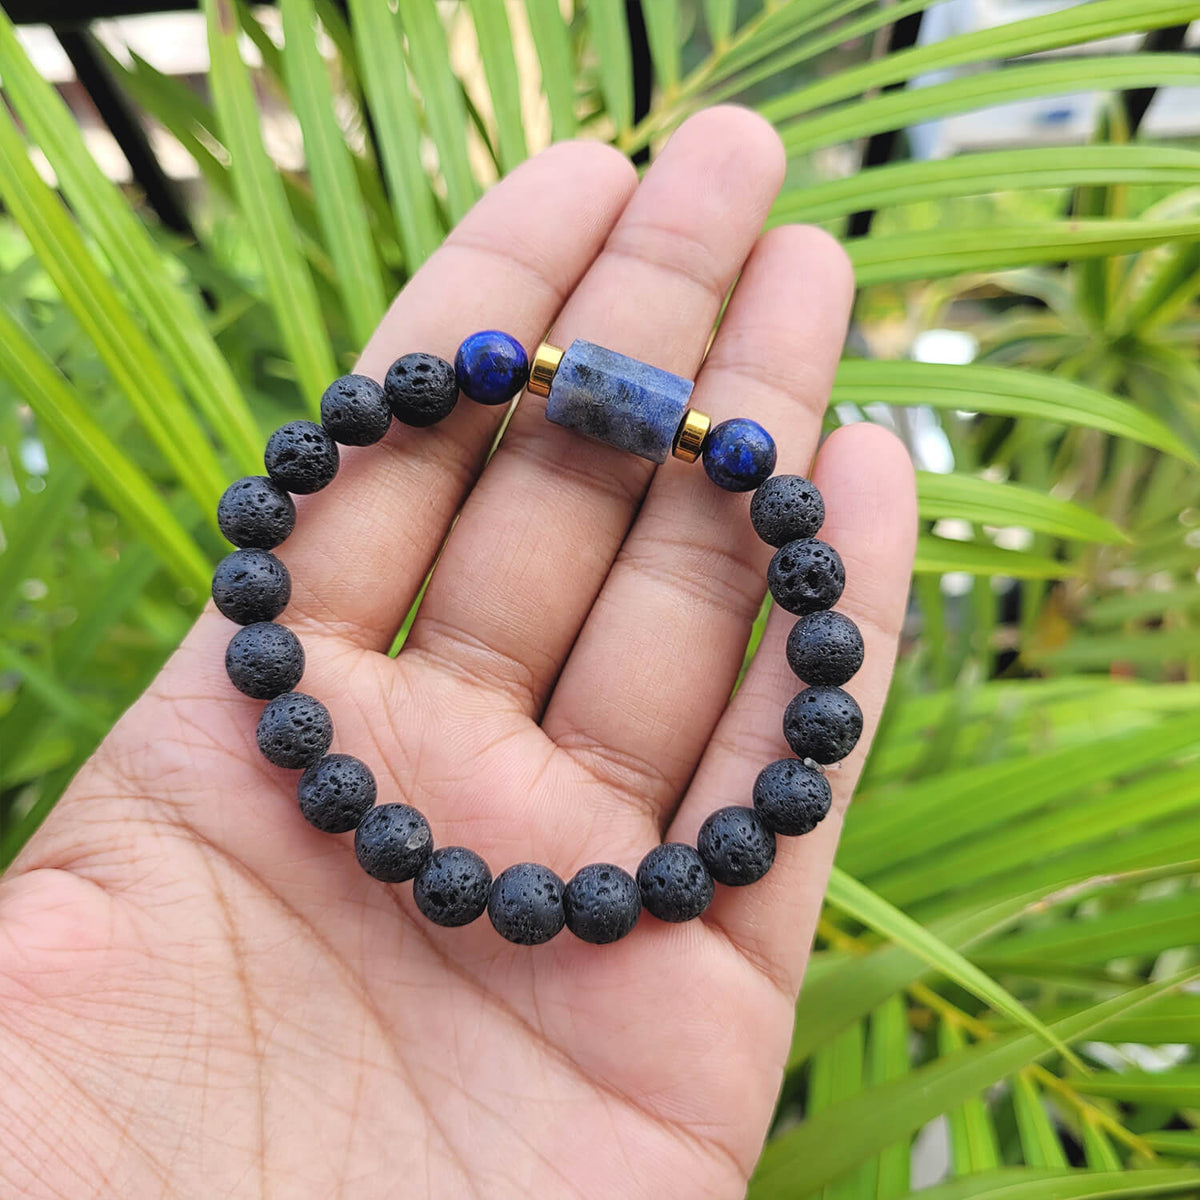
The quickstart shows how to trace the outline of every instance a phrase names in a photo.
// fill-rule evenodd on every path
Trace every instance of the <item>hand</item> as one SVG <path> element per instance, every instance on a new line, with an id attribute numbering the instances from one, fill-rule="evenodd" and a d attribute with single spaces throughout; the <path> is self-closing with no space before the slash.
<path id="1" fill-rule="evenodd" d="M 905 599 L 915 526 L 913 476 L 902 446 L 882 428 L 854 424 L 828 438 L 813 469 L 849 579 L 841 605 L 864 631 L 867 663 L 849 686 L 867 716 L 863 741 L 832 778 L 836 809 L 812 835 L 781 840 L 774 869 L 752 888 L 722 888 L 702 920 L 671 926 L 646 915 L 624 942 L 597 948 L 564 934 L 540 949 L 507 945 L 484 918 L 464 929 L 439 929 L 415 912 L 410 886 L 385 887 L 359 870 L 349 836 L 325 836 L 305 824 L 295 805 L 296 774 L 269 766 L 254 745 L 259 704 L 240 696 L 224 677 L 223 650 L 235 628 L 210 606 L 148 691 L 118 723 L 0 885 L 0 1195 L 35 1197 L 523 1197 L 728 1198 L 742 1195 L 768 1126 L 788 1046 L 794 1005 L 840 824 L 884 700 Z M 525 396 L 486 472 L 479 473 L 502 414 L 465 401 L 437 428 L 393 428 L 381 446 L 343 452 L 341 473 L 325 491 L 299 500 L 298 529 L 279 550 L 295 581 L 285 616 L 309 655 L 301 688 L 324 701 L 335 719 L 335 750 L 359 755 L 378 775 L 381 801 L 407 800 L 428 814 L 437 844 L 469 845 L 497 871 L 519 860 L 543 861 L 565 878 L 591 860 L 633 868 L 660 838 L 690 841 L 715 807 L 747 802 L 758 769 L 786 753 L 780 713 L 798 687 L 782 655 L 791 617 L 777 609 L 743 685 L 728 705 L 771 554 L 750 528 L 746 498 L 712 487 L 697 464 L 652 465 L 546 423 L 537 396 Z M 776 435 L 780 471 L 808 473 L 852 301 L 851 269 L 833 239 L 808 227 L 760 228 L 785 170 L 779 139 L 758 116 L 727 106 L 696 115 L 679 130 L 639 186 L 627 160 L 597 143 L 559 143 L 489 191 L 397 299 L 358 367 L 379 379 L 398 354 L 420 349 L 450 357 L 467 332 L 502 327 L 533 347 L 551 324 L 557 345 L 582 336 L 697 379 L 695 406 L 715 416 L 752 415 Z M 403 652 L 385 653 L 462 506 Z M 723 295 L 742 274 L 702 370 L 701 362 Z"/>

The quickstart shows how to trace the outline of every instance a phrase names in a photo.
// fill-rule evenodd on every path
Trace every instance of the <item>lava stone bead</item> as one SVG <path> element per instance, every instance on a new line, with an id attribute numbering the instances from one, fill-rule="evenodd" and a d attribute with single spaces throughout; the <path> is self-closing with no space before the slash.
<path id="1" fill-rule="evenodd" d="M 798 677 L 809 684 L 838 685 L 846 683 L 861 667 L 864 656 L 864 643 L 857 625 L 848 617 L 837 611 L 820 610 L 801 617 L 790 631 L 786 645 L 786 657 L 791 668 Z"/>
<path id="2" fill-rule="evenodd" d="M 354 446 L 372 445 L 380 441 L 387 432 L 391 422 L 391 412 L 382 386 L 372 378 L 357 374 L 347 374 L 337 379 L 325 390 L 320 403 L 321 424 L 329 435 L 340 444 Z"/>
<path id="3" fill-rule="evenodd" d="M 414 878 L 413 889 L 414 898 L 419 909 L 427 919 L 440 926 L 457 927 L 471 923 L 483 913 L 487 906 L 492 877 L 486 862 L 477 854 L 465 847 L 451 846 L 435 849 Z"/>
<path id="4" fill-rule="evenodd" d="M 274 765 L 291 769 L 305 768 L 315 763 L 326 754 L 332 741 L 333 729 L 330 715 L 322 703 L 307 694 L 293 691 L 282 694 L 269 702 L 261 714 L 257 728 L 257 743 L 262 754 Z"/>
<path id="5" fill-rule="evenodd" d="M 225 490 L 218 504 L 218 523 L 222 533 L 234 546 L 271 550 L 285 540 L 294 529 L 296 517 L 295 505 L 290 495 L 266 476 L 246 476 L 235 481 Z"/>
<path id="6" fill-rule="evenodd" d="M 547 867 L 533 863 L 520 863 L 506 869 L 493 881 L 488 902 L 488 915 L 494 927 L 506 940 L 522 945 L 537 945 L 552 939 L 564 927 L 563 881 Z"/>
<path id="7" fill-rule="evenodd" d="M 628 872 L 612 864 L 597 863 L 585 866 L 573 876 L 564 889 L 563 906 L 567 928 L 581 940 L 594 944 L 605 944 L 617 941 L 627 935 L 636 925 L 642 906 L 638 884 Z"/>
<path id="8" fill-rule="evenodd" d="M 783 722 L 784 735 L 793 752 L 800 758 L 809 758 L 821 764 L 829 764 L 840 760 L 852 751 L 862 733 L 863 719 L 861 710 L 853 697 L 839 687 L 817 685 L 805 688 L 790 701 L 785 710 Z"/>
<path id="9" fill-rule="evenodd" d="M 821 771 L 797 759 L 780 759 L 769 764 L 759 773 L 753 788 L 753 804 L 769 829 L 778 835 L 799 836 L 812 831 L 828 813 L 831 805 L 831 790 L 828 780 Z"/>
<path id="10" fill-rule="evenodd" d="M 758 423 L 745 418 L 734 418 L 720 423 L 711 429 L 705 439 L 702 450 L 703 464 L 707 475 L 717 486 L 732 492 L 753 491 L 770 476 L 776 464 L 776 448 L 772 436 Z"/>
<path id="11" fill-rule="evenodd" d="M 807 478 L 795 475 L 774 475 L 763 482 L 755 492 L 750 504 L 750 516 L 752 524 L 759 537 L 769 545 L 780 547 L 796 539 L 813 537 L 822 526 L 825 516 L 824 502 L 820 492 Z"/>
<path id="12" fill-rule="evenodd" d="M 336 442 L 323 427 L 309 420 L 294 420 L 278 428 L 268 439 L 264 455 L 264 462 L 270 478 L 281 487 L 294 494 L 311 494 L 324 488 L 335 477 L 339 463 L 339 454 Z"/>
<path id="13" fill-rule="evenodd" d="M 699 916 L 708 906 L 714 895 L 714 881 L 697 850 L 684 843 L 668 842 L 653 848 L 643 859 L 638 868 L 637 879 L 643 905 L 647 911 L 660 920 L 673 923 L 685 922 Z"/>
<path id="14" fill-rule="evenodd" d="M 327 833 L 344 833 L 355 829 L 363 817 L 374 805 L 377 792 L 376 781 L 370 769 L 358 758 L 344 754 L 328 754 L 303 772 L 298 785 L 298 800 L 301 813 L 315 828 Z"/>
<path id="15" fill-rule="evenodd" d="M 215 568 L 212 586 L 212 596 L 219 610 L 229 619 L 242 625 L 271 621 L 283 611 L 291 597 L 291 578 L 282 562 L 268 551 L 259 549 L 240 549 L 229 553 Z"/>
<path id="16" fill-rule="evenodd" d="M 359 822 L 354 839 L 356 858 L 366 873 L 383 882 L 398 883 L 413 878 L 424 865 L 432 852 L 432 834 L 426 818 L 416 809 L 403 803 L 391 803 L 372 808 Z"/>
<path id="17" fill-rule="evenodd" d="M 801 538 L 788 543 L 776 551 L 768 566 L 767 576 L 768 586 L 777 604 L 788 612 L 801 615 L 832 607 L 842 595 L 845 582 L 844 566 L 837 552 L 829 545 L 815 538 Z"/>
<path id="18" fill-rule="evenodd" d="M 289 629 L 273 622 L 258 622 L 241 628 L 228 643 L 225 656 L 226 671 L 231 681 L 239 691 L 255 699 L 268 700 L 294 689 L 302 677 L 305 666 L 305 654 L 299 638 Z"/>
<path id="19" fill-rule="evenodd" d="M 765 875 L 774 861 L 776 849 L 775 836 L 756 809 L 742 806 L 729 806 L 712 813 L 701 827 L 697 839 L 697 849 L 709 872 L 717 882 L 730 886 L 744 886 L 755 882 Z"/>
<path id="20" fill-rule="evenodd" d="M 395 418 L 408 426 L 426 427 L 437 423 L 450 414 L 457 401 L 459 389 L 454 367 L 448 362 L 434 355 L 425 353 L 409 353 L 395 361 L 386 374 L 384 388 L 387 401 Z"/>
<path id="21" fill-rule="evenodd" d="M 457 353 L 454 364 L 458 388 L 469 398 L 484 405 L 500 405 L 508 403 L 526 384 L 529 372 L 528 358 L 522 345 L 510 335 L 500 331 L 488 330 L 475 333 L 464 340 Z"/>

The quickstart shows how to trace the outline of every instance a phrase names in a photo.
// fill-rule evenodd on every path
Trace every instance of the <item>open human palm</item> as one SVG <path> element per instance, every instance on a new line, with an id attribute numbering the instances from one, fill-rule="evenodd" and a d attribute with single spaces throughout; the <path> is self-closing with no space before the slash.
<path id="1" fill-rule="evenodd" d="M 210 606 L 145 695 L 123 717 L 0 884 L 0 1194 L 36 1197 L 608 1197 L 694 1200 L 742 1195 L 766 1131 L 788 1049 L 792 1012 L 840 823 L 882 706 L 904 604 L 915 522 L 911 469 L 901 445 L 882 429 L 859 424 L 827 438 L 812 473 L 829 510 L 823 533 L 847 563 L 843 609 L 863 628 L 867 661 L 850 686 L 866 715 L 863 741 L 832 775 L 834 812 L 812 835 L 781 839 L 772 871 L 753 888 L 721 888 L 703 918 L 675 926 L 646 915 L 624 941 L 598 948 L 564 934 L 536 949 L 506 944 L 486 921 L 444 930 L 418 915 L 409 887 L 378 884 L 357 867 L 350 837 L 319 834 L 296 811 L 296 774 L 269 766 L 254 746 L 258 704 L 235 692 L 223 672 L 223 650 L 234 628 Z M 780 713 L 799 686 L 783 659 L 789 617 L 773 612 L 759 653 L 730 702 L 770 553 L 749 528 L 746 497 L 714 489 L 699 469 L 674 460 L 659 468 L 546 423 L 537 396 L 523 397 L 484 471 L 503 414 L 465 401 L 439 427 L 393 429 L 379 446 L 343 452 L 340 475 L 323 493 L 298 499 L 298 529 L 278 550 L 296 582 L 283 621 L 302 635 L 308 659 L 302 687 L 330 708 L 337 750 L 361 757 L 377 775 L 381 801 L 408 801 L 428 815 L 437 845 L 469 845 L 497 871 L 522 860 L 544 862 L 565 879 L 586 862 L 611 861 L 631 870 L 659 839 L 691 841 L 711 810 L 747 800 L 758 769 L 786 753 Z M 695 405 L 715 417 L 752 416 L 776 435 L 780 471 L 808 472 L 853 296 L 850 268 L 834 241 L 812 228 L 761 228 L 785 169 L 777 135 L 753 113 L 725 106 L 698 114 L 678 130 L 639 186 L 628 161 L 600 144 L 559 143 L 490 190 L 397 299 L 357 369 L 379 379 L 396 356 L 417 349 L 448 356 L 469 331 L 503 327 L 528 345 L 583 337 L 696 379 Z M 401 654 L 385 653 L 435 560 L 438 564 Z M 709 335 L 733 281 L 738 281 L 707 357 Z"/>

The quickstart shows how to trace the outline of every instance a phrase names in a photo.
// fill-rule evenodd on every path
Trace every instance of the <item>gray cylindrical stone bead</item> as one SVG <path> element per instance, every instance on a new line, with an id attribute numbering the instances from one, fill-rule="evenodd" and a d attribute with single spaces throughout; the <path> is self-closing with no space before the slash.
<path id="1" fill-rule="evenodd" d="M 238 548 L 274 549 L 290 535 L 295 526 L 296 510 L 291 495 L 266 476 L 247 476 L 230 483 L 218 503 L 218 524 L 225 537 Z"/>
<path id="2" fill-rule="evenodd" d="M 316 828 L 327 833 L 344 833 L 355 829 L 365 814 L 374 806 L 377 790 L 375 778 L 366 764 L 356 757 L 345 754 L 328 754 L 306 769 L 299 780 L 297 793 L 299 807 L 306 820 Z"/>
<path id="3" fill-rule="evenodd" d="M 552 380 L 545 412 L 548 420 L 657 463 L 663 463 L 672 452 L 673 440 L 683 418 L 694 385 L 692 381 L 601 346 L 577 338 L 565 351 Z"/>
<path id="4" fill-rule="evenodd" d="M 226 670 L 231 681 L 238 690 L 255 699 L 268 700 L 294 689 L 302 677 L 305 665 L 305 655 L 301 642 L 291 630 L 273 622 L 258 622 L 244 627 L 236 633 L 227 646 L 225 657 Z"/>
<path id="5" fill-rule="evenodd" d="M 324 705 L 312 696 L 298 692 L 287 692 L 270 701 L 261 713 L 256 732 L 258 747 L 266 759 L 276 766 L 292 769 L 306 768 L 324 756 L 331 745 L 333 732 L 331 717 Z"/>
<path id="6" fill-rule="evenodd" d="M 783 722 L 784 735 L 793 752 L 800 758 L 809 758 L 821 764 L 829 764 L 840 760 L 852 751 L 860 738 L 863 727 L 863 715 L 857 703 L 851 695 L 837 686 L 811 686 L 798 693 L 786 707 Z"/>
<path id="7" fill-rule="evenodd" d="M 217 607 L 227 618 L 241 625 L 273 621 L 285 608 L 291 596 L 291 576 L 281 561 L 268 551 L 257 549 L 240 549 L 229 553 L 217 566 L 213 574 L 212 596 Z"/>

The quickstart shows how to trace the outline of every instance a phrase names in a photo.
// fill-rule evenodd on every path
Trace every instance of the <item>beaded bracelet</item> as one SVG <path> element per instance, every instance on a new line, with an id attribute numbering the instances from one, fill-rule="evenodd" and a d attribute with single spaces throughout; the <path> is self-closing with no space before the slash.
<path id="1" fill-rule="evenodd" d="M 629 934 L 644 908 L 660 921 L 681 922 L 698 917 L 713 899 L 714 885 L 743 886 L 763 878 L 775 859 L 776 837 L 810 833 L 829 811 L 832 796 L 823 768 L 851 752 L 862 731 L 862 711 L 842 686 L 862 665 L 864 646 L 855 622 L 832 609 L 844 590 L 844 567 L 835 549 L 815 537 L 825 518 L 822 496 L 805 477 L 773 474 L 777 454 L 772 437 L 756 422 L 741 417 L 716 424 L 688 405 L 693 381 L 579 339 L 563 350 L 543 342 L 530 364 L 521 343 L 502 331 L 480 331 L 463 341 L 452 364 L 434 355 L 410 352 L 392 364 L 382 385 L 363 375 L 347 374 L 330 385 L 320 401 L 321 423 L 293 420 L 271 434 L 264 456 L 267 475 L 237 479 L 223 494 L 218 511 L 220 529 L 237 548 L 214 571 L 212 596 L 220 612 L 242 627 L 229 642 L 224 662 L 232 684 L 247 696 L 267 701 L 256 730 L 260 752 L 277 767 L 302 770 L 298 785 L 299 810 L 316 829 L 333 834 L 353 831 L 356 856 L 366 873 L 388 884 L 412 880 L 415 904 L 428 919 L 441 926 L 465 926 L 486 911 L 501 936 L 522 946 L 545 943 L 565 926 L 583 941 L 602 945 Z M 462 394 L 483 405 L 506 405 L 525 388 L 546 399 L 546 416 L 553 422 L 653 461 L 700 459 L 714 484 L 732 492 L 754 492 L 749 511 L 754 529 L 776 551 L 767 570 L 768 589 L 780 607 L 799 617 L 787 638 L 786 659 L 805 686 L 784 709 L 783 734 L 796 756 L 772 762 L 756 777 L 750 806 L 723 806 L 704 821 L 694 846 L 672 841 L 651 849 L 633 875 L 611 863 L 585 865 L 566 883 L 540 863 L 517 863 L 493 878 L 483 858 L 463 846 L 434 847 L 429 822 L 416 808 L 399 802 L 376 805 L 376 782 L 370 769 L 354 756 L 329 752 L 334 729 L 322 702 L 295 689 L 304 671 L 305 654 L 296 634 L 275 621 L 289 602 L 292 580 L 273 550 L 293 531 L 296 515 L 292 494 L 313 494 L 331 482 L 339 466 L 338 444 L 363 447 L 380 441 L 393 420 L 423 428 L 446 418 Z"/>

